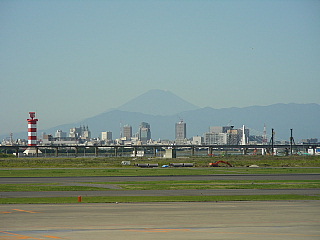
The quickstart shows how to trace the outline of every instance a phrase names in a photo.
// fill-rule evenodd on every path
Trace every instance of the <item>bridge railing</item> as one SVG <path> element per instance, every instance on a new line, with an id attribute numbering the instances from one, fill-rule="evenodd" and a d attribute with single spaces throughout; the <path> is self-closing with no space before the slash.
<path id="1" fill-rule="evenodd" d="M 29 156 L 53 157 L 64 156 L 92 156 L 96 157 L 101 156 L 138 156 L 137 152 L 143 150 L 147 156 L 163 156 L 164 149 L 174 149 L 181 155 L 192 155 L 190 156 L 199 155 L 207 155 L 211 156 L 219 154 L 267 154 L 272 155 L 276 154 L 275 150 L 284 154 L 287 155 L 293 152 L 296 153 L 298 152 L 307 153 L 309 149 L 313 149 L 313 153 L 316 154 L 316 149 L 320 148 L 320 144 L 316 144 L 286 145 L 277 145 L 279 144 L 271 145 L 270 144 L 264 145 L 185 145 L 173 145 L 169 144 L 163 145 L 151 145 L 102 145 L 96 146 L 74 145 L 42 145 L 30 147 L 21 145 L 0 146 L 0 152 L 4 153 L 13 154 L 17 156 L 23 156 L 24 150 L 29 150 Z"/>

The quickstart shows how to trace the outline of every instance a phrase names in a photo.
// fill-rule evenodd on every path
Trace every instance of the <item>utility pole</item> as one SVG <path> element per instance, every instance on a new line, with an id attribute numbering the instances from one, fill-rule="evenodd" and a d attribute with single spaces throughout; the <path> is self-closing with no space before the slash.
<path id="1" fill-rule="evenodd" d="M 293 129 L 290 129 L 291 134 L 290 137 L 290 150 L 291 156 L 293 153 L 293 144 L 295 144 L 293 136 Z"/>
<path id="2" fill-rule="evenodd" d="M 271 142 L 272 148 L 272 157 L 274 154 L 274 129 L 272 128 Z"/>

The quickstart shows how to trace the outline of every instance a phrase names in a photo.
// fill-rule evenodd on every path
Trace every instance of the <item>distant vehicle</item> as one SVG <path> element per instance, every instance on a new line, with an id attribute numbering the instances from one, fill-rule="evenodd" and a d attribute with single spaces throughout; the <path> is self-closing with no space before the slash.
<path id="1" fill-rule="evenodd" d="M 226 161 L 216 161 L 218 162 L 210 163 L 209 162 L 209 167 L 220 167 L 219 164 L 219 163 L 223 163 L 229 165 L 227 166 L 233 167 L 231 164 Z"/>

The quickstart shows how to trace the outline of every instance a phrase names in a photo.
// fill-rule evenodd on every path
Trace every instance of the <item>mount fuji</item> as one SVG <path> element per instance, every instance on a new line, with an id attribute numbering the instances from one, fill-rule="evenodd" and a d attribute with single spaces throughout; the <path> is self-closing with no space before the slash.
<path id="1" fill-rule="evenodd" d="M 138 132 L 138 129 L 141 122 L 148 122 L 151 127 L 152 139 L 169 139 L 173 140 L 175 137 L 175 123 L 183 119 L 187 126 L 187 137 L 201 136 L 208 131 L 210 126 L 225 126 L 229 123 L 240 129 L 243 125 L 250 129 L 250 133 L 256 135 L 262 135 L 264 125 L 267 125 L 267 132 L 270 137 L 272 128 L 276 131 L 275 140 L 290 140 L 290 129 L 293 129 L 293 136 L 296 142 L 306 138 L 320 138 L 320 128 L 318 127 L 320 116 L 320 105 L 315 103 L 305 104 L 297 104 L 293 103 L 287 104 L 275 104 L 267 106 L 253 106 L 241 108 L 231 108 L 215 109 L 210 107 L 202 108 L 196 106 L 188 102 L 169 91 L 157 90 L 151 90 L 126 103 L 116 109 L 111 109 L 92 117 L 73 123 L 56 126 L 51 128 L 37 131 L 39 137 L 43 131 L 49 134 L 54 134 L 59 129 L 68 133 L 70 128 L 77 127 L 81 125 L 88 125 L 93 137 L 99 137 L 102 131 L 111 131 L 113 134 L 113 139 L 119 138 L 122 125 L 128 124 L 131 125 L 134 133 Z M 27 132 L 21 133 L 14 133 L 15 138 L 26 138 Z"/>

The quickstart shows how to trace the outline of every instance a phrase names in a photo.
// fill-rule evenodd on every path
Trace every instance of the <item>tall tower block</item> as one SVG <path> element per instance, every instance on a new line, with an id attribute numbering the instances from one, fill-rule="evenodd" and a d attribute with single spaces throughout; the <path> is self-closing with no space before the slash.
<path id="1" fill-rule="evenodd" d="M 31 119 L 27 119 L 28 123 L 28 146 L 36 146 L 37 144 L 37 123 L 38 119 L 35 119 L 35 112 L 29 112 L 30 118 Z"/>

